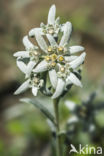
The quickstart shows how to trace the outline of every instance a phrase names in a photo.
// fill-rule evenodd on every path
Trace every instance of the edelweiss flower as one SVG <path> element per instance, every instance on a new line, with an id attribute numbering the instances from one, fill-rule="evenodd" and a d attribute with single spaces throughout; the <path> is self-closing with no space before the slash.
<path id="1" fill-rule="evenodd" d="M 23 39 L 23 43 L 25 47 L 26 51 L 21 51 L 14 53 L 14 56 L 20 59 L 21 58 L 29 58 L 30 60 L 34 60 L 35 63 L 37 63 L 39 59 L 40 55 L 40 53 L 38 47 L 34 45 L 29 41 L 28 36 L 25 36 Z"/>
<path id="2" fill-rule="evenodd" d="M 32 88 L 32 92 L 34 96 L 37 96 L 38 91 L 43 85 L 44 81 L 41 79 L 40 79 L 35 75 L 34 74 L 33 78 L 30 78 L 25 81 L 15 92 L 14 94 L 16 95 L 21 93 L 25 91 L 30 88 Z"/>
<path id="3" fill-rule="evenodd" d="M 20 51 L 15 53 L 14 56 L 17 57 L 17 62 L 16 60 L 18 68 L 25 74 L 25 78 L 27 79 L 15 92 L 14 94 L 19 94 L 23 92 L 29 88 L 32 88 L 32 92 L 34 96 L 37 96 L 38 91 L 43 85 L 43 80 L 38 78 L 36 74 L 34 76 L 32 72 L 32 71 L 34 67 L 38 62 L 39 60 L 40 54 L 38 50 L 38 47 L 32 44 L 29 40 L 27 36 L 26 35 L 23 39 L 23 43 L 26 49 L 26 51 Z M 24 59 L 26 58 L 30 59 L 29 60 L 27 64 L 25 62 L 24 64 Z"/>
<path id="4" fill-rule="evenodd" d="M 56 90 L 52 98 L 56 98 L 61 95 L 65 88 L 69 83 L 70 82 L 78 86 L 82 86 L 81 83 L 78 78 L 72 72 L 74 72 L 75 69 L 81 65 L 84 61 L 86 54 L 85 52 L 83 53 L 79 56 L 72 56 L 72 54 L 79 52 L 84 51 L 84 48 L 81 46 L 73 46 L 69 47 L 68 44 L 71 32 L 71 27 L 72 29 L 70 22 L 67 22 L 64 27 L 64 32 L 59 44 L 59 46 L 56 42 L 53 36 L 49 34 L 46 35 L 49 41 L 50 45 L 48 47 L 44 39 L 41 35 L 39 31 L 39 29 L 35 29 L 35 36 L 38 43 L 38 44 L 43 51 L 44 52 L 43 57 L 44 59 L 37 65 L 33 71 L 33 72 L 38 73 L 43 72 L 48 70 L 51 83 L 54 89 L 56 88 Z"/>
<path id="5" fill-rule="evenodd" d="M 62 27 L 60 23 L 60 19 L 58 16 L 55 21 L 56 12 L 56 8 L 55 5 L 52 5 L 49 11 L 48 16 L 47 24 L 46 25 L 43 23 L 40 24 L 40 28 L 38 28 L 41 33 L 41 35 L 51 34 L 52 35 L 55 37 L 57 37 L 57 33 L 58 35 L 59 31 L 62 31 Z M 29 36 L 33 37 L 35 34 L 35 29 L 37 28 L 34 28 L 30 30 L 29 35 Z"/>
<path id="6" fill-rule="evenodd" d="M 17 65 L 20 70 L 27 76 L 24 77 L 29 78 L 33 68 L 34 67 L 36 63 L 34 61 L 30 61 L 28 62 L 30 63 L 26 64 L 22 61 L 18 59 L 17 60 Z"/>
<path id="7" fill-rule="evenodd" d="M 37 95 L 37 91 L 41 88 L 40 87 L 46 88 L 46 86 L 43 87 L 43 79 L 42 73 L 48 71 L 51 85 L 55 91 L 52 97 L 52 98 L 56 98 L 60 96 L 63 92 L 67 90 L 67 89 L 70 84 L 74 84 L 78 86 L 82 87 L 82 85 L 79 79 L 76 75 L 78 74 L 77 70 L 80 66 L 84 62 L 86 54 L 84 51 L 84 47 L 80 46 L 69 46 L 69 42 L 72 30 L 72 24 L 69 22 L 67 22 L 63 25 L 58 24 L 58 19 L 55 20 L 55 17 L 56 9 L 54 4 L 49 10 L 48 21 L 47 25 L 41 28 L 36 28 L 32 29 L 29 33 L 30 36 L 34 36 L 38 44 L 38 46 L 36 46 L 29 40 L 27 36 L 26 35 L 23 39 L 23 43 L 26 49 L 26 51 L 20 51 L 15 53 L 14 56 L 17 57 L 17 65 L 21 71 L 25 74 L 25 78 L 27 79 L 23 84 L 15 93 L 16 94 L 20 93 L 28 88 L 32 88 L 32 91 L 35 96 Z M 73 54 L 78 53 L 79 52 L 84 52 L 78 56 Z M 37 83 L 33 80 L 39 79 Z M 29 59 L 28 60 L 26 64 L 25 59 Z M 60 31 L 62 31 L 61 35 L 60 36 Z M 47 37 L 47 41 L 45 41 L 45 40 Z M 53 32 L 49 31 L 53 30 Z M 46 38 L 44 38 L 44 34 L 45 36 Z"/>

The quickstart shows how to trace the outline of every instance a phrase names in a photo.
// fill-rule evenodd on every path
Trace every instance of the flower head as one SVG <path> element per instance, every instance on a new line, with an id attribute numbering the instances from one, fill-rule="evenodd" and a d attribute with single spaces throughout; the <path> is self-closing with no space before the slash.
<path id="1" fill-rule="evenodd" d="M 38 28 L 41 34 L 44 35 L 49 34 L 55 36 L 53 37 L 57 37 L 60 30 L 61 32 L 62 30 L 62 25 L 60 23 L 60 18 L 59 17 L 55 18 L 56 16 L 56 6 L 54 5 L 53 4 L 49 10 L 47 22 L 47 24 L 42 23 L 40 24 L 40 28 Z M 35 34 L 35 29 L 37 28 L 34 28 L 29 31 L 29 36 L 32 36 L 32 38 Z"/>
<path id="2" fill-rule="evenodd" d="M 41 87 L 45 89 L 46 92 L 47 88 L 46 90 L 47 73 L 49 75 L 50 83 L 50 88 L 53 88 L 51 93 L 52 95 L 53 93 L 52 98 L 56 98 L 60 96 L 63 92 L 67 90 L 68 86 L 73 84 L 82 87 L 81 81 L 79 79 L 77 75 L 79 74 L 78 69 L 84 62 L 86 54 L 84 51 L 84 47 L 76 45 L 77 46 L 69 46 L 69 43 L 72 30 L 72 26 L 71 22 L 67 22 L 63 24 L 59 24 L 59 19 L 58 17 L 55 21 L 56 8 L 53 4 L 49 11 L 47 25 L 41 24 L 40 28 L 35 28 L 29 31 L 29 36 L 34 36 L 37 42 L 37 45 L 34 45 L 29 39 L 26 35 L 23 39 L 23 43 L 25 47 L 26 51 L 20 51 L 15 53 L 14 56 L 17 57 L 17 65 L 20 69 L 25 75 L 26 80 L 23 84 L 15 93 L 17 94 L 27 89 L 28 88 L 32 88 L 32 92 L 36 97 L 38 90 L 42 88 Z M 79 52 L 83 52 L 83 53 L 79 55 L 74 55 Z M 27 59 L 27 63 L 26 64 L 25 59 Z M 45 40 L 47 37 L 47 41 Z"/>

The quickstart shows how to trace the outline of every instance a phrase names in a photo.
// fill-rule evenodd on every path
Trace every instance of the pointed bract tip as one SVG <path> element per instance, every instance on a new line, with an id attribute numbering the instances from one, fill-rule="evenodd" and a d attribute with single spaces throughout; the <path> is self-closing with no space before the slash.
<path id="1" fill-rule="evenodd" d="M 56 5 L 54 4 L 52 4 L 50 8 L 52 8 L 56 9 Z"/>
<path id="2" fill-rule="evenodd" d="M 23 41 L 24 44 L 24 41 L 28 39 L 28 36 L 26 34 L 23 38 L 22 42 Z"/>
<path id="3" fill-rule="evenodd" d="M 30 37 L 34 37 L 35 35 L 35 28 L 34 28 L 29 31 L 29 35 Z"/>
<path id="4" fill-rule="evenodd" d="M 84 52 L 81 54 L 83 59 L 85 60 L 86 54 L 86 52 Z"/>

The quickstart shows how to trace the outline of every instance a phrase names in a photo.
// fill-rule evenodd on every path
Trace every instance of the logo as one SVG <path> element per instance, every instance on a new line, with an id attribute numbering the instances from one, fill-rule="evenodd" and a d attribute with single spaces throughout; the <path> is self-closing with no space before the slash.
<path id="1" fill-rule="evenodd" d="M 102 152 L 102 150 L 103 152 L 102 147 L 96 147 L 87 145 L 83 146 L 80 144 L 79 145 L 78 151 L 76 148 L 73 144 L 70 144 L 71 150 L 70 148 L 69 155 L 70 153 L 83 154 L 96 154 L 94 155 L 98 154 L 96 155 L 104 153 Z"/>

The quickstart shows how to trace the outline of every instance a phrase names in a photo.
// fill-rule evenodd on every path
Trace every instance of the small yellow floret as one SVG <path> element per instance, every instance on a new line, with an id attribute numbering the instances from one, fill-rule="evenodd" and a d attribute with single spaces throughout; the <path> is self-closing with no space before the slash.
<path id="1" fill-rule="evenodd" d="M 37 84 L 39 83 L 39 79 L 35 77 L 34 79 L 34 83 Z"/>
<path id="2" fill-rule="evenodd" d="M 64 61 L 64 57 L 62 56 L 61 55 L 58 59 L 60 60 L 58 61 L 62 61 L 60 62 Z"/>
<path id="3" fill-rule="evenodd" d="M 50 56 L 46 56 L 45 59 L 46 61 L 50 61 L 51 59 L 51 57 Z"/>
<path id="4" fill-rule="evenodd" d="M 36 51 L 34 51 L 34 55 L 36 55 L 37 57 L 38 53 L 37 51 Z"/>
<path id="5" fill-rule="evenodd" d="M 53 54 L 51 55 L 52 61 L 55 61 L 57 59 L 57 55 L 55 54 Z"/>
<path id="6" fill-rule="evenodd" d="M 49 34 L 53 34 L 54 32 L 54 30 L 53 29 L 49 29 L 48 32 Z"/>
<path id="7" fill-rule="evenodd" d="M 64 66 L 63 68 L 62 66 L 60 69 L 61 72 L 64 72 L 65 70 Z"/>
<path id="8" fill-rule="evenodd" d="M 56 65 L 56 62 L 52 62 L 51 65 L 53 67 L 57 66 Z"/>
<path id="9" fill-rule="evenodd" d="M 48 52 L 52 52 L 52 47 L 48 47 Z"/>
<path id="10" fill-rule="evenodd" d="M 62 47 L 58 47 L 58 51 L 61 52 L 63 52 L 64 48 Z"/>

